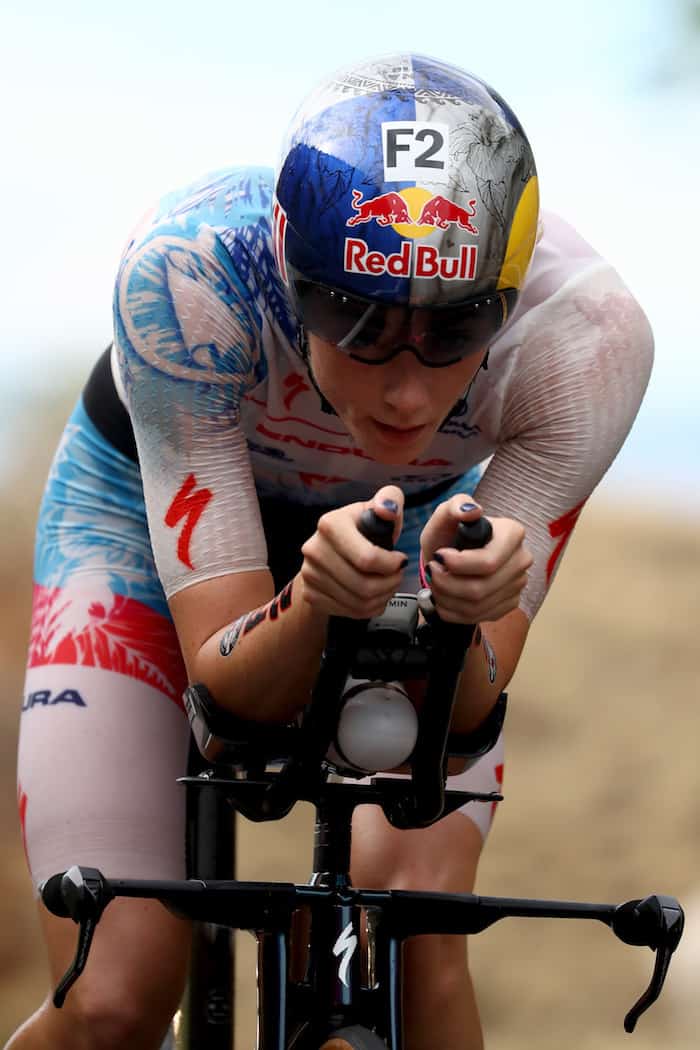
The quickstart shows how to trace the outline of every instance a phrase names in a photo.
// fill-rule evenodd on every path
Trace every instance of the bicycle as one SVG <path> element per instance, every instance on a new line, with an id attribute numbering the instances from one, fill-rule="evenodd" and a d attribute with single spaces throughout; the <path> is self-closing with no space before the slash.
<path id="1" fill-rule="evenodd" d="M 397 594 L 382 617 L 367 622 L 332 618 L 311 701 L 297 724 L 274 727 L 246 722 L 218 708 L 204 686 L 191 685 L 184 694 L 195 740 L 209 768 L 183 779 L 193 812 L 205 798 L 210 802 L 199 811 L 206 849 L 204 855 L 190 844 L 194 877 L 181 881 L 108 879 L 96 869 L 75 867 L 51 877 L 40 889 L 45 905 L 55 914 L 72 918 L 80 927 L 76 958 L 55 992 L 54 1004 L 60 1007 L 85 966 L 94 931 L 105 908 L 115 896 L 156 898 L 176 914 L 227 931 L 241 929 L 253 931 L 258 941 L 258 1050 L 401 1050 L 403 1043 L 401 1008 L 401 957 L 403 941 L 418 934 L 475 934 L 508 916 L 596 920 L 604 923 L 625 943 L 653 948 L 656 957 L 650 985 L 625 1016 L 624 1029 L 632 1033 L 641 1014 L 658 998 L 683 931 L 683 910 L 675 898 L 654 894 L 618 905 L 354 888 L 349 879 L 352 813 L 357 804 L 378 804 L 391 824 L 399 828 L 426 827 L 470 801 L 501 801 L 501 794 L 446 791 L 447 758 L 452 754 L 473 760 L 493 747 L 503 722 L 507 698 L 503 693 L 488 718 L 474 733 L 461 735 L 448 732 L 456 688 L 474 627 L 441 622 L 418 595 Z M 337 749 L 339 723 L 349 677 L 371 683 L 416 679 L 425 681 L 425 702 L 419 715 L 417 739 L 408 759 L 412 777 L 374 776 L 369 783 L 338 783 L 338 775 L 364 776 Z M 234 810 L 252 821 L 276 820 L 288 814 L 299 799 L 311 802 L 316 808 L 313 873 L 308 884 L 240 882 L 196 872 L 199 863 L 231 866 L 231 854 L 216 855 L 216 828 Z M 214 1008 L 201 1031 L 184 1036 L 187 1050 L 230 1050 L 231 1025 L 218 1023 Z M 300 910 L 309 917 L 309 934 L 301 973 L 292 973 L 291 948 L 295 916 Z M 488 542 L 490 527 L 485 519 L 459 528 L 455 545 L 476 547 Z M 387 524 L 366 513 L 360 530 L 374 542 L 390 546 Z M 364 931 L 367 945 L 364 973 L 359 948 Z M 225 1016 L 227 1005 L 225 989 L 217 1003 Z M 202 986 L 194 982 L 195 998 L 202 1005 Z M 231 985 L 228 969 L 222 987 Z"/>

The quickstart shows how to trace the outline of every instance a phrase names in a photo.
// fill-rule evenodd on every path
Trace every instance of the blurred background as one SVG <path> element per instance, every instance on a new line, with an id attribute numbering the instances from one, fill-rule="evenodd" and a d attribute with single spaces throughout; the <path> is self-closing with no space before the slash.
<path id="1" fill-rule="evenodd" d="M 249 5 L 123 0 L 117 7 L 71 0 L 20 5 L 12 0 L 0 12 L 3 165 L 0 174 L 5 249 L 0 254 L 0 504 L 5 547 L 0 565 L 0 649 L 4 669 L 0 713 L 0 832 L 4 861 L 0 878 L 0 1044 L 42 999 L 48 983 L 16 816 L 15 750 L 31 592 L 32 531 L 43 482 L 60 429 L 97 353 L 110 339 L 112 285 L 123 243 L 137 218 L 161 195 L 206 171 L 234 163 L 275 164 L 280 139 L 294 107 L 319 77 L 357 58 L 410 48 L 471 69 L 496 87 L 518 112 L 537 156 L 544 207 L 560 212 L 617 267 L 650 316 L 657 342 L 656 368 L 634 430 L 581 518 L 554 588 L 534 627 L 511 693 L 505 792 L 477 885 L 482 892 L 613 901 L 659 889 L 700 905 L 700 775 L 697 757 L 698 724 L 697 617 L 700 612 L 700 435 L 698 343 L 691 317 L 700 228 L 697 194 L 700 144 L 700 1 L 692 0 L 596 0 L 565 6 L 554 0 L 506 1 L 483 8 L 450 0 L 433 9 L 415 0 L 382 8 L 372 0 L 331 8 L 325 0 Z M 627 1045 L 621 1019 L 649 976 L 652 954 L 621 946 L 606 930 L 513 920 L 480 936 L 470 948 L 490 1048 L 573 1046 L 609 1050 Z M 696 1047 L 700 1020 L 700 919 L 694 920 L 664 1002 L 640 1023 L 635 1046 Z M 242 828 L 242 877 L 307 878 L 309 813 L 299 812 L 276 829 Z M 252 1045 L 251 954 L 241 967 L 244 1045 Z"/>

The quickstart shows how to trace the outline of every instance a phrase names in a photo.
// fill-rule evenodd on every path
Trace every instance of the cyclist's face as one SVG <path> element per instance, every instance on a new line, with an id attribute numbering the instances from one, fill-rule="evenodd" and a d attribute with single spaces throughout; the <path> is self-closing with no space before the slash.
<path id="1" fill-rule="evenodd" d="M 371 365 L 355 360 L 312 334 L 308 334 L 309 352 L 314 376 L 320 388 L 361 448 L 379 462 L 389 464 L 408 464 L 427 449 L 439 427 L 458 399 L 462 396 L 483 362 L 487 348 L 456 363 L 442 368 L 425 368 L 410 350 L 403 350 L 385 364 Z"/>

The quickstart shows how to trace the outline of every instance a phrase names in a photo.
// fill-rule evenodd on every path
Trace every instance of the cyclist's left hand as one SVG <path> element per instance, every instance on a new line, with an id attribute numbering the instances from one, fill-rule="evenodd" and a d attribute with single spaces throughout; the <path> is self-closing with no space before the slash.
<path id="1" fill-rule="evenodd" d="M 424 562 L 429 571 L 433 600 L 440 617 L 448 622 L 477 623 L 497 620 L 518 606 L 521 594 L 527 583 L 527 573 L 534 560 L 525 543 L 525 528 L 518 522 L 508 518 L 489 518 L 493 531 L 491 541 L 482 549 L 458 551 L 451 547 L 459 521 L 474 521 L 482 516 L 483 511 L 468 494 L 457 494 L 438 506 L 422 531 L 421 544 Z M 463 506 L 472 506 L 472 510 L 462 510 Z"/>

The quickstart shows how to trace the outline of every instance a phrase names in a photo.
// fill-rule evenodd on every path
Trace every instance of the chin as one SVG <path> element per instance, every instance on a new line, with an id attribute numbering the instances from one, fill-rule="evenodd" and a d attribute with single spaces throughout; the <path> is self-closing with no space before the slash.
<path id="1" fill-rule="evenodd" d="M 399 456 L 396 452 L 378 451 L 372 450 L 368 453 L 378 463 L 389 466 L 405 466 L 411 463 L 420 453 L 416 453 L 407 457 L 403 456 Z"/>
<path id="2" fill-rule="evenodd" d="M 363 449 L 377 462 L 389 466 L 406 466 L 414 461 L 426 451 L 427 445 L 423 442 L 404 449 L 391 448 L 377 443 L 362 443 Z"/>

